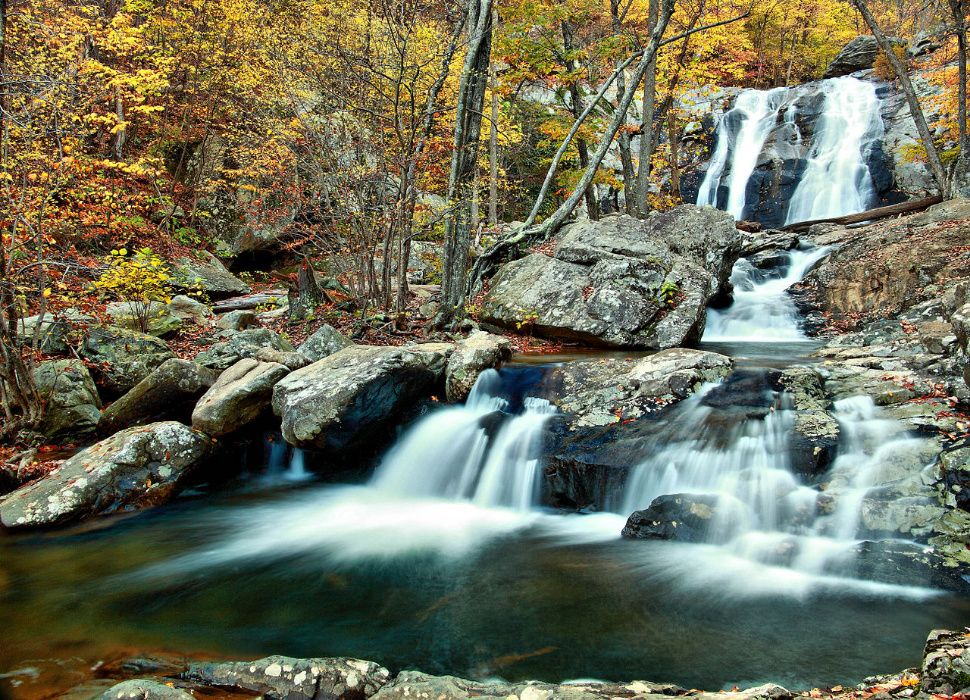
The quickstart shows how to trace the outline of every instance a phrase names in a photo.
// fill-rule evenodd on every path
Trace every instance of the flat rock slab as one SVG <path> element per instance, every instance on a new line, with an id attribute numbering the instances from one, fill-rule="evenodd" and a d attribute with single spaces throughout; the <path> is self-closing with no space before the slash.
<path id="1" fill-rule="evenodd" d="M 212 442 L 210 438 L 177 422 L 169 421 L 124 430 L 76 454 L 48 476 L 13 492 L 0 501 L 0 523 L 9 528 L 24 528 L 60 525 L 97 515 L 136 510 L 165 502 L 178 492 L 183 480 L 211 450 Z"/>

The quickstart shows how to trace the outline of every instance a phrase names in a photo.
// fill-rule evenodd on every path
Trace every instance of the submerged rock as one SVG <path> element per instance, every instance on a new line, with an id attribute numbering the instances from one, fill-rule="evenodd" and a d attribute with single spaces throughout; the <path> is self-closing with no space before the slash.
<path id="1" fill-rule="evenodd" d="M 446 397 L 449 402 L 463 401 L 467 398 L 479 376 L 485 369 L 492 368 L 511 357 L 513 346 L 508 339 L 481 331 L 476 331 L 460 342 L 449 359 L 446 369 Z"/>
<path id="2" fill-rule="evenodd" d="M 274 412 L 282 418 L 282 429 L 285 440 L 295 446 L 339 450 L 373 438 L 377 432 L 387 427 L 404 411 L 419 399 L 431 395 L 442 382 L 447 355 L 438 349 L 416 346 L 406 348 L 363 346 L 352 346 L 293 372 L 274 387 L 272 403 Z"/>
<path id="3" fill-rule="evenodd" d="M 101 402 L 95 385 L 86 366 L 79 360 L 66 359 L 43 362 L 34 369 L 33 376 L 38 393 L 45 406 L 44 418 L 39 430 L 48 438 L 84 435 L 93 431 L 99 423 Z"/>
<path id="4" fill-rule="evenodd" d="M 553 257 L 538 252 L 503 266 L 491 282 L 490 289 L 483 302 L 482 321 L 513 330 L 525 329 L 547 337 L 572 339 L 602 346 L 664 349 L 699 340 L 704 328 L 707 302 L 726 284 L 733 264 L 738 259 L 741 243 L 731 215 L 706 207 L 684 205 L 642 221 L 626 215 L 573 223 L 562 231 Z"/>
<path id="5" fill-rule="evenodd" d="M 161 422 L 122 431 L 76 454 L 48 476 L 13 492 L 0 501 L 0 523 L 9 528 L 21 528 L 60 525 L 96 515 L 136 510 L 166 502 L 177 493 L 185 479 L 213 446 L 210 438 L 176 422 Z"/>
<path id="6" fill-rule="evenodd" d="M 272 362 L 261 362 L 254 359 L 244 358 L 223 372 L 207 392 L 201 397 L 192 414 L 192 427 L 214 437 L 220 437 L 235 431 L 251 422 L 270 407 L 274 386 L 291 371 L 286 366 Z"/>
<path id="7" fill-rule="evenodd" d="M 98 427 L 100 434 L 111 434 L 123 428 L 159 420 L 188 418 L 197 400 L 217 380 L 218 372 L 187 360 L 172 358 L 164 362 L 130 390 L 104 410 Z"/>
<path id="8" fill-rule="evenodd" d="M 272 656 L 249 662 L 195 663 L 182 675 L 185 679 L 206 685 L 254 692 L 271 699 L 302 700 L 362 700 L 374 696 L 390 679 L 390 672 L 376 663 L 350 658 L 295 658 L 283 656 Z"/>

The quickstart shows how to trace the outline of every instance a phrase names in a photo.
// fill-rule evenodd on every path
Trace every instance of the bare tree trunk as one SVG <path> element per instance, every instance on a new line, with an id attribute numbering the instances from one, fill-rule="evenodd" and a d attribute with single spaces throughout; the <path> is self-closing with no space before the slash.
<path id="1" fill-rule="evenodd" d="M 620 154 L 622 177 L 624 185 L 624 209 L 629 215 L 634 212 L 633 206 L 635 198 L 636 183 L 632 157 L 632 151 L 630 135 L 626 130 L 621 130 L 617 140 L 618 149 Z M 610 0 L 613 36 L 619 38 L 622 33 L 622 18 L 620 12 L 620 0 Z M 618 96 L 624 94 L 626 89 L 624 71 L 620 70 L 616 77 L 617 92 Z M 616 64 L 618 68 L 624 62 L 620 61 Z"/>
<path id="2" fill-rule="evenodd" d="M 564 63 L 567 71 L 573 72 L 577 66 L 570 56 L 573 49 L 573 29 L 568 21 L 563 21 L 561 25 L 565 59 Z M 569 86 L 570 107 L 574 120 L 579 118 L 583 110 L 583 103 L 580 90 L 577 82 L 573 81 Z M 590 184 L 585 191 L 585 199 L 589 218 L 596 221 L 600 218 L 594 185 Z M 577 142 L 577 148 L 581 168 L 585 170 L 589 164 L 589 157 L 588 146 L 584 138 L 578 137 Z"/>
<path id="3" fill-rule="evenodd" d="M 449 178 L 448 197 L 450 211 L 446 221 L 442 299 L 440 310 L 434 322 L 436 326 L 441 327 L 451 322 L 456 311 L 465 298 L 470 244 L 470 209 L 474 172 L 479 144 L 484 97 L 490 61 L 492 32 L 491 23 L 492 0 L 469 0 L 467 23 L 468 42 L 458 91 L 452 159 Z"/>
<path id="4" fill-rule="evenodd" d="M 964 13 L 964 5 L 963 0 L 948 0 L 953 17 L 958 46 L 958 120 L 960 155 L 970 157 L 970 138 L 968 138 L 967 119 L 967 48 L 966 19 Z"/>
<path id="5" fill-rule="evenodd" d="M 643 82 L 644 88 L 641 105 L 641 129 L 638 153 L 639 162 L 637 171 L 635 211 L 642 219 L 649 212 L 648 196 L 651 161 L 655 145 L 654 130 L 654 121 L 656 102 L 656 71 L 657 67 L 656 54 L 647 69 Z M 659 0 L 650 0 L 648 11 L 648 24 L 651 31 L 656 25 L 659 14 Z"/>
<path id="6" fill-rule="evenodd" d="M 308 262 L 304 261 L 300 267 L 295 282 L 288 283 L 288 317 L 290 321 L 304 320 L 312 315 L 317 306 L 324 300 L 316 280 L 315 272 Z M 389 265 L 389 261 L 385 261 L 385 265 Z"/>
<path id="7" fill-rule="evenodd" d="M 895 71 L 906 99 L 920 137 L 927 155 L 928 162 L 939 192 L 943 196 L 947 196 L 947 178 L 937 150 L 908 73 L 908 68 L 905 63 L 893 50 L 893 46 L 878 25 L 865 0 L 853 0 L 853 3 L 862 16 L 883 52 Z"/>
<path id="8" fill-rule="evenodd" d="M 497 78 L 495 65 L 490 62 L 489 69 L 489 78 L 491 98 L 491 111 L 489 141 L 489 189 L 488 222 L 489 226 L 493 227 L 497 226 L 498 220 L 498 129 L 499 107 L 497 89 Z M 493 7 L 492 14 L 492 23 L 493 31 L 498 27 L 498 11 Z"/>

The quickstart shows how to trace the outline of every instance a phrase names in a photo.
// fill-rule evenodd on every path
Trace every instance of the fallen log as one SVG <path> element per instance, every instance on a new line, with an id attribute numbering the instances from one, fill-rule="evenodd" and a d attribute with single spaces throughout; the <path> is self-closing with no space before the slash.
<path id="1" fill-rule="evenodd" d="M 917 212 L 944 201 L 941 196 L 936 195 L 925 199 L 913 200 L 844 216 L 819 219 L 794 223 L 784 226 L 779 230 L 794 232 L 805 232 L 813 225 L 827 223 L 846 225 L 877 220 L 901 214 Z"/>
<path id="2" fill-rule="evenodd" d="M 279 290 L 271 290 L 227 299 L 213 303 L 212 308 L 214 312 L 221 313 L 238 310 L 247 310 L 256 308 L 258 306 L 267 304 L 272 302 L 282 306 L 287 297 L 287 289 L 281 289 Z"/>

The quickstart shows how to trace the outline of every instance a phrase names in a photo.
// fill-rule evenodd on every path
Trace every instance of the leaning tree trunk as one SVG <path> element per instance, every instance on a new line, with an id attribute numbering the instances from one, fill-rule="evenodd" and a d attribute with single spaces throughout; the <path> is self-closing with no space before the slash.
<path id="1" fill-rule="evenodd" d="M 855 6 L 872 32 L 877 42 L 896 73 L 927 156 L 928 163 L 940 194 L 946 197 L 947 187 L 947 178 L 923 112 L 908 73 L 908 69 L 903 60 L 896 54 L 890 41 L 882 31 L 870 10 L 866 0 L 852 0 Z"/>
<path id="2" fill-rule="evenodd" d="M 482 114 L 490 61 L 492 31 L 491 22 L 492 0 L 469 0 L 467 19 L 467 50 L 458 89 L 452 159 L 449 177 L 448 198 L 450 210 L 446 219 L 442 303 L 434 324 L 439 327 L 449 324 L 465 298 L 470 246 L 471 212 L 476 161 L 481 130 Z"/>

